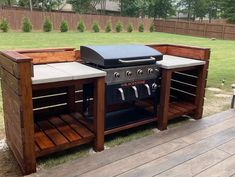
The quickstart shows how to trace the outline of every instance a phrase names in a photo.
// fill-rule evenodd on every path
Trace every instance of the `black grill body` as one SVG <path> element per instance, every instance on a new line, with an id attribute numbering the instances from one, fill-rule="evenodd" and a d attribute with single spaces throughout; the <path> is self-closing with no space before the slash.
<path id="1" fill-rule="evenodd" d="M 106 106 L 105 125 L 105 130 L 107 130 L 129 124 L 133 122 L 139 121 L 155 115 L 150 115 L 151 113 L 137 106 L 139 101 L 148 99 L 152 101 L 155 112 L 156 112 L 159 96 L 160 74 L 160 68 L 156 65 L 156 61 L 162 60 L 162 54 L 159 52 L 149 47 L 140 45 L 119 45 L 115 46 L 82 46 L 80 51 L 81 53 L 81 57 L 87 65 L 100 69 L 108 73 L 105 79 L 105 102 Z M 84 112 L 89 113 L 87 109 L 89 104 L 87 100 L 93 96 L 92 86 L 87 84 L 84 88 Z M 129 105 L 122 109 L 114 109 L 114 111 L 109 111 L 109 108 L 118 105 L 125 105 Z"/>

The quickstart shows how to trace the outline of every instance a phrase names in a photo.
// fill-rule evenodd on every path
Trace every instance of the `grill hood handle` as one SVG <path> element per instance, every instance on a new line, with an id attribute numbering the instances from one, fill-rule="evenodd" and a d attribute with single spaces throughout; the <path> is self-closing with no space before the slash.
<path id="1" fill-rule="evenodd" d="M 146 62 L 156 61 L 156 58 L 152 57 L 151 57 L 147 59 L 130 60 L 127 60 L 119 59 L 119 63 L 120 62 L 124 64 L 133 64 L 137 63 L 135 64 Z"/>

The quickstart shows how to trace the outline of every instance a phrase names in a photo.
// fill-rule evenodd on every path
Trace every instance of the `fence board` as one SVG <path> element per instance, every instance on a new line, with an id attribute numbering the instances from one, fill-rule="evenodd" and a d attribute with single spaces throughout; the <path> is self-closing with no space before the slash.
<path id="1" fill-rule="evenodd" d="M 225 24 L 202 23 L 198 22 L 183 21 L 167 20 L 161 20 L 157 19 L 156 21 L 155 19 L 156 30 L 159 32 L 175 33 L 176 34 L 188 35 L 202 37 L 215 38 L 222 39 L 235 40 L 235 25 Z"/>

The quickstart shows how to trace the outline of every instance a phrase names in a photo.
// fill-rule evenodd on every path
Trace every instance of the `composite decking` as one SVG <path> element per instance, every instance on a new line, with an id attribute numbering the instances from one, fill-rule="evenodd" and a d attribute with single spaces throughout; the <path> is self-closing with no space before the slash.
<path id="1" fill-rule="evenodd" d="M 85 158 L 78 159 L 46 170 L 40 170 L 31 176 L 63 177 L 66 176 L 103 177 L 117 176 L 134 177 L 138 177 L 159 176 L 163 177 L 168 176 L 180 176 L 184 177 L 193 176 L 214 177 L 235 176 L 235 110 L 229 110 L 227 111 L 210 116 L 197 121 L 188 121 L 178 126 L 162 132 L 159 132 L 147 137 L 127 143 L 121 145 L 90 156 Z"/>

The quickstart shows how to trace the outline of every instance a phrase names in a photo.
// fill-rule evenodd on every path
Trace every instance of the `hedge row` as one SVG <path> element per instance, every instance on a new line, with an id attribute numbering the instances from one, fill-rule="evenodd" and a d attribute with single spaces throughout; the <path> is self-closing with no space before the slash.
<path id="1" fill-rule="evenodd" d="M 31 32 L 33 28 L 33 26 L 30 20 L 26 17 L 22 19 L 22 23 L 21 30 L 24 32 Z M 51 21 L 46 17 L 45 19 L 42 27 L 44 32 L 51 32 L 53 29 L 53 25 Z M 3 19 L 0 23 L 0 30 L 3 32 L 8 32 L 10 27 L 8 21 L 5 19 Z M 67 22 L 65 21 L 61 21 L 60 26 L 60 31 L 62 32 L 66 32 L 69 30 L 69 26 Z M 79 21 L 81 22 L 78 22 L 77 29 L 79 32 L 84 32 L 86 29 L 86 27 L 83 21 Z M 98 33 L 96 32 L 100 32 L 100 27 L 98 23 L 99 22 L 94 21 L 92 25 L 92 31 Z M 114 30 L 118 33 L 123 31 L 123 24 L 119 21 L 115 26 Z M 112 21 L 108 21 L 105 28 L 105 32 L 108 33 L 113 31 L 113 26 L 111 22 Z M 126 31 L 128 32 L 132 32 L 134 29 L 132 24 L 130 23 L 128 23 Z M 144 32 L 145 28 L 143 24 L 140 24 L 138 28 L 139 33 L 140 32 Z M 155 28 L 153 24 L 151 24 L 149 28 L 150 33 L 155 31 Z"/>

